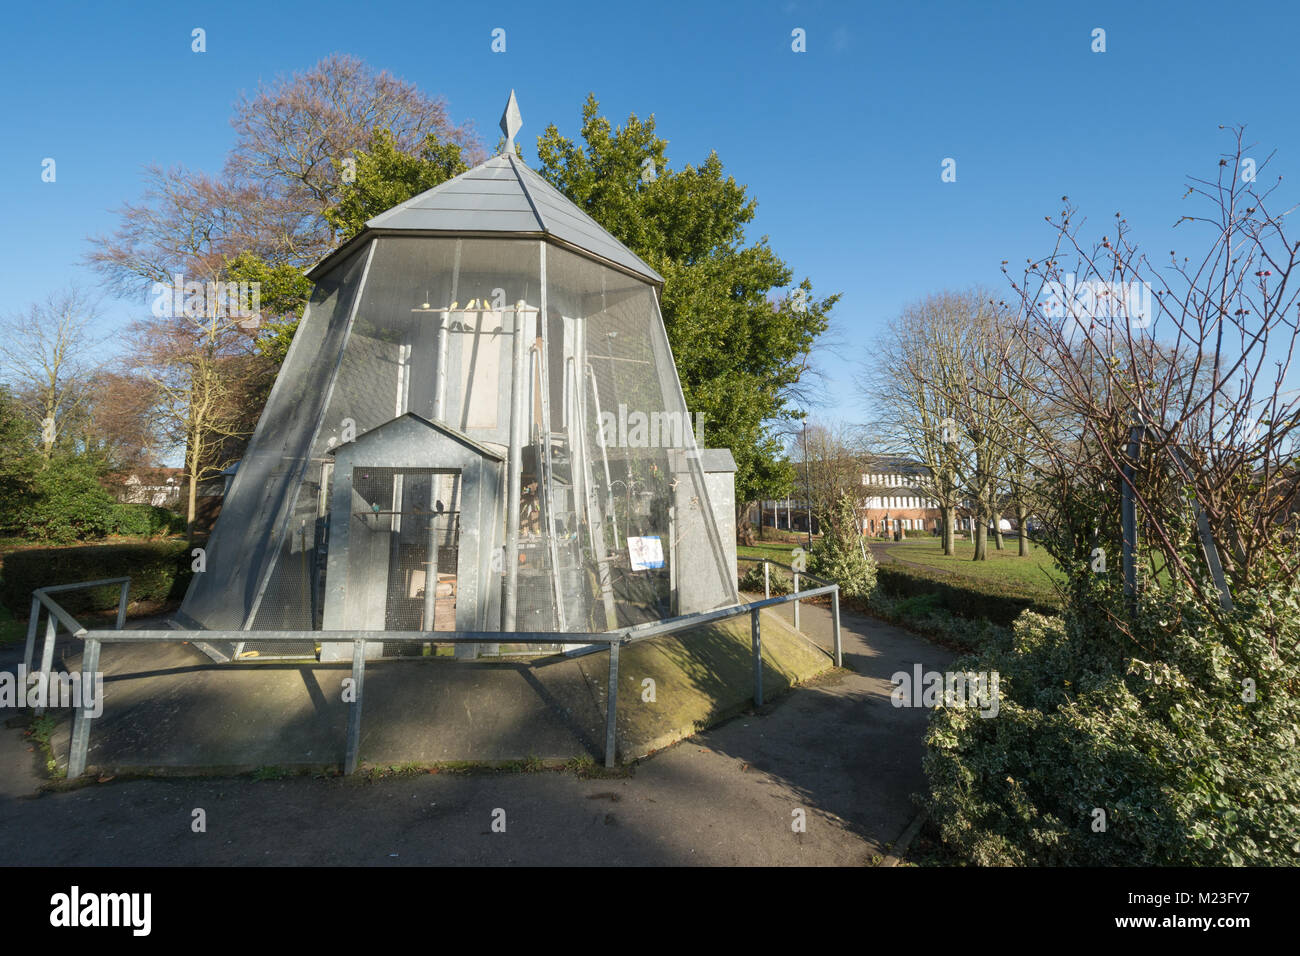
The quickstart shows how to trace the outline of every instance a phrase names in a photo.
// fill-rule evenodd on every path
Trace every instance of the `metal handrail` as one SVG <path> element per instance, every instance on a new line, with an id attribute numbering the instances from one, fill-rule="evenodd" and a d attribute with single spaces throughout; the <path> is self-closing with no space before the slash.
<path id="1" fill-rule="evenodd" d="M 790 566 L 769 559 L 737 555 L 737 561 L 762 562 L 764 569 L 764 590 L 765 598 L 770 598 L 770 564 L 790 571 L 793 575 L 793 591 L 798 593 L 801 576 L 817 581 L 823 586 L 833 586 L 834 582 L 816 576 L 804 571 L 799 571 Z M 836 644 L 836 666 L 842 666 L 841 655 L 839 647 L 839 610 L 837 593 L 834 608 Z M 801 599 L 796 596 L 793 600 L 793 625 L 797 631 L 801 629 L 800 615 Z"/>
<path id="2" fill-rule="evenodd" d="M 605 767 L 615 766 L 615 737 L 619 655 L 620 647 L 750 613 L 755 706 L 763 705 L 763 680 L 760 611 L 770 607 L 824 595 L 832 596 L 834 664 L 842 667 L 838 585 L 830 583 L 819 587 L 755 601 L 597 633 L 565 632 L 383 631 L 364 630 L 314 631 L 177 630 L 121 630 L 125 609 L 125 596 L 119 611 L 119 627 L 114 630 L 85 630 L 60 607 L 57 613 L 72 622 L 71 630 L 86 643 L 82 658 L 82 682 L 97 673 L 102 643 L 134 643 L 245 640 L 254 632 L 259 643 L 299 642 L 308 637 L 318 643 L 353 643 L 353 696 L 350 702 L 344 773 L 354 773 L 358 760 L 365 667 L 365 648 L 368 643 L 472 643 L 511 644 L 554 643 L 560 638 L 608 646 L 610 654 L 606 717 Z M 86 702 L 75 713 L 69 753 L 68 777 L 78 777 L 85 772 L 92 712 Z M 33 598 L 54 608 L 59 606 L 40 588 Z M 81 587 L 100 586 L 122 580 L 88 582 Z"/>
<path id="3" fill-rule="evenodd" d="M 74 637 L 83 638 L 87 632 L 64 608 L 51 598 L 50 594 L 114 585 L 119 585 L 121 589 L 115 629 L 120 630 L 124 627 L 130 577 L 120 577 L 86 582 L 50 586 L 34 589 L 24 650 L 23 671 L 28 681 L 35 679 L 49 681 L 49 675 L 52 669 L 57 630 L 56 622 L 61 623 Z M 33 672 L 32 665 L 41 607 L 46 608 L 46 630 L 39 670 Z M 34 709 L 37 716 L 44 712 L 44 705 Z"/>

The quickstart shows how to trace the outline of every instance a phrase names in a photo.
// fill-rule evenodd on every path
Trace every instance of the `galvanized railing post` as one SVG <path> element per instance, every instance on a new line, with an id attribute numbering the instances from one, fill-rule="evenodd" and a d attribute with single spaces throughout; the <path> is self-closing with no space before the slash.
<path id="1" fill-rule="evenodd" d="M 44 689 L 41 700 L 48 701 L 50 689 L 50 683 L 56 639 L 56 623 L 55 616 L 47 611 L 46 631 L 38 680 L 44 682 Z M 34 708 L 35 715 L 40 716 L 45 712 L 45 704 Z"/>
<path id="2" fill-rule="evenodd" d="M 841 631 L 839 589 L 837 585 L 832 594 L 832 615 L 833 637 L 834 663 L 836 667 L 842 667 L 842 650 Z"/>
<path id="3" fill-rule="evenodd" d="M 349 711 L 344 772 L 346 776 L 355 772 L 358 763 L 364 677 L 365 673 L 365 640 L 355 640 L 352 665 L 353 695 Z"/>
<path id="4" fill-rule="evenodd" d="M 38 597 L 33 595 L 27 631 L 23 662 L 25 675 L 29 681 L 32 673 L 36 633 L 38 627 L 41 604 Z"/>
<path id="5" fill-rule="evenodd" d="M 616 640 L 609 645 L 610 650 L 607 701 L 605 752 L 604 759 L 606 768 L 613 768 L 616 764 L 616 718 L 620 641 Z"/>
<path id="6" fill-rule="evenodd" d="M 796 598 L 793 602 L 793 625 L 796 630 L 800 630 L 800 601 Z M 793 582 L 793 589 L 796 594 L 800 591 L 800 574 L 794 571 Z"/>
<path id="7" fill-rule="evenodd" d="M 70 742 L 68 773 L 68 778 L 73 779 L 80 776 L 85 772 L 86 766 L 91 722 L 93 718 L 94 696 L 86 691 L 88 679 L 91 687 L 95 687 L 95 676 L 99 669 L 99 663 L 101 642 L 96 638 L 87 636 L 83 648 L 80 687 L 82 700 L 74 715 L 74 724 Z"/>
<path id="8" fill-rule="evenodd" d="M 124 627 L 128 601 L 127 602 L 130 579 L 126 577 L 121 584 L 121 591 L 115 630 L 122 630 Z"/>
<path id="9" fill-rule="evenodd" d="M 770 599 L 770 566 L 768 560 L 763 560 L 764 582 L 764 593 L 765 599 Z"/>
<path id="10" fill-rule="evenodd" d="M 760 610 L 756 608 L 751 611 L 751 634 L 753 658 L 754 698 L 756 707 L 762 707 L 763 700 L 762 657 Z"/>

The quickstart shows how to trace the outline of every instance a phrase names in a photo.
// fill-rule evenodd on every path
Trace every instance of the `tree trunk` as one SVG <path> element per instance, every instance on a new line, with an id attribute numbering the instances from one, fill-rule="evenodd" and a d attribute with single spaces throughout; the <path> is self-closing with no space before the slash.
<path id="1" fill-rule="evenodd" d="M 996 491 L 990 491 L 989 510 L 991 517 L 994 535 L 994 541 L 996 550 L 1000 551 L 1004 550 L 1004 540 L 1000 525 L 1001 525 L 1002 515 Z"/>
<path id="2" fill-rule="evenodd" d="M 974 527 L 974 543 L 975 547 L 973 561 L 983 561 L 987 560 L 987 523 L 984 517 L 981 515 Z"/>
<path id="3" fill-rule="evenodd" d="M 192 470 L 188 478 L 187 529 L 187 537 L 192 540 L 194 535 L 194 530 L 196 515 L 196 501 L 197 479 Z"/>
<path id="4" fill-rule="evenodd" d="M 42 439 L 42 458 L 47 465 L 52 458 L 53 449 L 56 436 L 55 429 L 54 407 L 53 402 L 47 399 L 45 403 L 45 418 L 41 421 Z"/>
<path id="5" fill-rule="evenodd" d="M 955 528 L 956 508 L 948 506 L 943 508 L 943 553 L 947 556 L 955 555 Z"/>
<path id="6" fill-rule="evenodd" d="M 188 445 L 186 458 L 188 486 L 187 517 L 187 537 L 192 543 L 194 536 L 197 507 L 197 477 L 199 469 L 200 444 L 195 436 L 199 433 L 197 427 L 191 431 L 191 439 Z"/>
<path id="7" fill-rule="evenodd" d="M 1027 523 L 1028 509 L 1022 501 L 1016 501 L 1016 510 L 1019 546 L 1018 553 L 1020 557 L 1027 557 L 1029 554 L 1029 544 L 1027 536 Z"/>
<path id="8" fill-rule="evenodd" d="M 737 530 L 737 543 L 744 546 L 752 546 L 754 543 L 754 535 L 752 527 L 747 520 L 739 524 Z"/>

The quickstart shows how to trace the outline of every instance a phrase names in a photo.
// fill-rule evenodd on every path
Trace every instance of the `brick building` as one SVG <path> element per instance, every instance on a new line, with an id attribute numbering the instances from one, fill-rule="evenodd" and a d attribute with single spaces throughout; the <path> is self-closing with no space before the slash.
<path id="1" fill-rule="evenodd" d="M 923 464 L 901 456 L 882 456 L 872 461 L 867 472 L 861 474 L 858 500 L 861 533 L 871 537 L 916 534 L 939 534 L 942 528 L 943 511 L 932 495 L 929 472 Z M 796 495 L 782 499 L 765 499 L 751 506 L 748 515 L 750 523 L 757 525 L 761 516 L 762 526 L 804 533 L 808 530 L 808 506 L 801 496 Z M 970 535 L 972 528 L 972 502 L 962 500 L 956 511 L 955 522 L 957 535 Z M 1000 521 L 1003 532 L 1012 530 L 1014 525 L 1003 516 Z M 820 529 L 814 516 L 812 533 L 819 534 Z"/>
<path id="2" fill-rule="evenodd" d="M 911 533 L 937 534 L 942 526 L 942 510 L 928 490 L 929 473 L 923 464 L 901 457 L 883 457 L 873 462 L 871 472 L 861 475 L 862 495 L 860 510 L 861 531 L 868 536 L 880 536 Z"/>

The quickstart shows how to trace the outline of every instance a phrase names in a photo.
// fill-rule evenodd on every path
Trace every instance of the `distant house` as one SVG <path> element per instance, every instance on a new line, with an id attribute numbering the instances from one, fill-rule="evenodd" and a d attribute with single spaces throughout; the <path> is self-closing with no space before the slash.
<path id="1" fill-rule="evenodd" d="M 929 470 L 920 463 L 903 457 L 887 456 L 873 462 L 871 471 L 861 476 L 862 494 L 860 512 L 861 532 L 873 536 L 910 532 L 938 533 L 942 527 L 943 514 L 939 502 L 932 497 L 929 488 Z M 970 518 L 958 518 L 958 529 L 963 529 L 963 522 Z"/>
<path id="2" fill-rule="evenodd" d="M 160 467 L 140 469 L 128 475 L 120 484 L 117 495 L 118 500 L 125 503 L 144 504 L 175 509 L 182 504 L 184 493 L 184 470 L 179 468 Z"/>
<path id="3" fill-rule="evenodd" d="M 863 534 L 872 536 L 911 532 L 938 534 L 942 532 L 943 512 L 940 504 L 933 496 L 933 488 L 928 467 L 914 460 L 897 456 L 886 456 L 875 461 L 870 472 L 862 475 L 863 498 L 860 507 L 861 530 Z M 974 522 L 972 501 L 967 499 L 958 503 L 954 520 L 956 534 L 970 535 Z M 1005 533 L 1015 530 L 1015 523 L 1006 516 L 1011 502 L 1003 501 L 997 529 Z M 990 519 L 989 530 L 994 530 Z"/>
<path id="4" fill-rule="evenodd" d="M 928 467 L 918 461 L 902 456 L 880 456 L 864 466 L 870 469 L 860 475 L 858 493 L 859 530 L 866 536 L 890 536 L 909 533 L 940 534 L 943 526 L 943 510 L 934 496 Z M 765 499 L 750 507 L 747 518 L 752 524 L 803 533 L 808 531 L 808 504 L 796 495 L 782 499 Z M 956 534 L 970 535 L 974 521 L 972 500 L 963 500 L 958 503 L 954 520 Z M 1003 502 L 1003 513 L 999 518 L 999 528 L 1003 533 L 1015 531 L 1015 522 L 1008 518 L 1010 502 Z M 815 515 L 812 519 L 814 535 L 821 532 Z"/>

